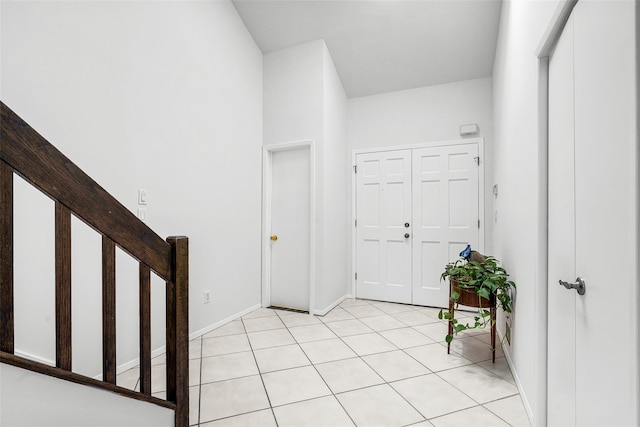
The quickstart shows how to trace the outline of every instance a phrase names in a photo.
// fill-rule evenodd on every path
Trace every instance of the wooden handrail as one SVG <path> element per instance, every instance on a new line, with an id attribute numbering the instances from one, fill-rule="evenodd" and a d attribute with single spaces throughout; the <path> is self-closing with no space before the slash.
<path id="1" fill-rule="evenodd" d="M 176 427 L 189 426 L 188 293 L 188 237 L 173 236 L 163 240 L 4 104 L 0 103 L 0 361 L 33 371 L 82 384 L 98 387 L 130 397 L 157 404 L 174 410 Z M 15 172 L 55 201 L 55 233 L 56 357 L 56 366 L 53 367 L 14 355 L 13 202 L 13 176 Z M 102 308 L 103 382 L 72 372 L 71 265 L 71 221 L 72 213 L 102 235 Z M 140 365 L 140 392 L 131 391 L 116 385 L 116 318 L 115 247 L 121 248 L 139 261 Z M 151 396 L 151 341 L 150 274 L 152 270 L 166 281 L 166 366 L 167 402 Z"/>
<path id="2" fill-rule="evenodd" d="M 67 207 L 79 218 L 90 226 L 117 243 L 119 247 L 147 265 L 165 280 L 170 280 L 171 272 L 171 246 L 159 236 L 45 139 L 2 102 L 0 102 L 0 159 L 8 164 L 19 175 L 53 199 Z"/>

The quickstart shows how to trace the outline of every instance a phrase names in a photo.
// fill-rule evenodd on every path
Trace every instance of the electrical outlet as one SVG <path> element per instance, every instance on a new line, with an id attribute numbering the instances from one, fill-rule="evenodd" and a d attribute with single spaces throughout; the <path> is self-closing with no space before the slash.
<path id="1" fill-rule="evenodd" d="M 210 301 L 210 291 L 206 290 L 208 291 L 204 291 L 204 304 L 208 304 Z"/>

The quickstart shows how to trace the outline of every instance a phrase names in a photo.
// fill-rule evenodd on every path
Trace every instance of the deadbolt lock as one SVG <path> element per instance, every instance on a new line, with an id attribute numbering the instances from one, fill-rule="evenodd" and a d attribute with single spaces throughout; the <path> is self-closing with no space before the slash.
<path id="1" fill-rule="evenodd" d="M 270 240 L 275 241 L 279 240 L 278 239 L 277 235 L 272 235 L 270 238 Z"/>

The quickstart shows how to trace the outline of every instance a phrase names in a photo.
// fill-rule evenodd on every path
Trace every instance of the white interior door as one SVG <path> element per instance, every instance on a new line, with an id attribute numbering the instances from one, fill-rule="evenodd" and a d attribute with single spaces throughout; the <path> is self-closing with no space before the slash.
<path id="1" fill-rule="evenodd" d="M 395 151 L 361 154 L 356 156 L 357 172 L 356 176 L 357 242 L 357 282 L 356 295 L 360 298 L 406 303 L 411 303 L 411 248 L 410 237 L 405 239 L 405 234 L 410 234 L 410 229 L 404 226 L 411 222 L 411 150 L 399 150 Z"/>
<path id="2" fill-rule="evenodd" d="M 291 308 L 308 311 L 310 294 L 310 153 L 309 146 L 281 151 L 274 151 L 271 155 L 271 228 L 270 305 Z"/>
<path id="3" fill-rule="evenodd" d="M 637 284 L 637 176 L 637 109 L 635 94 L 635 2 L 594 2 L 578 1 L 549 62 L 549 204 L 548 353 L 548 426 L 582 426 L 589 425 L 638 426 L 638 335 L 636 290 Z M 586 294 L 578 295 L 575 290 L 559 286 L 558 280 L 573 282 L 579 275 L 586 283 Z"/>
<path id="4" fill-rule="evenodd" d="M 548 275 L 548 347 L 549 351 L 548 366 L 548 383 L 549 397 L 547 407 L 549 425 L 559 426 L 575 426 L 576 382 L 574 362 L 576 349 L 575 334 L 576 293 L 558 285 L 558 280 L 572 281 L 576 276 L 575 217 L 575 158 L 573 60 L 573 35 L 574 17 L 570 16 L 549 63 L 549 93 L 548 210 L 548 244 L 549 252 Z"/>
<path id="5" fill-rule="evenodd" d="M 413 232 L 412 242 L 413 246 L 413 304 L 441 307 L 448 307 L 449 291 L 448 282 L 439 280 L 446 262 L 457 260 L 461 251 L 469 244 L 475 249 L 479 251 L 479 185 L 478 144 L 466 144 L 415 149 L 412 154 Z"/>

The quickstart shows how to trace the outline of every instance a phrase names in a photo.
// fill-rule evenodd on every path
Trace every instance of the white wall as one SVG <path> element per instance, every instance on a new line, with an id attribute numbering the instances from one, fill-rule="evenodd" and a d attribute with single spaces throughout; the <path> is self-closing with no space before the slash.
<path id="1" fill-rule="evenodd" d="M 493 133 L 492 84 L 491 77 L 472 80 L 356 98 L 348 99 L 348 137 L 350 149 L 412 144 L 460 139 L 459 126 L 463 124 L 475 123 L 479 125 L 480 132 L 477 136 L 484 137 L 486 145 L 491 147 Z"/>
<path id="2" fill-rule="evenodd" d="M 270 144 L 310 139 L 322 140 L 323 135 L 323 79 L 323 55 L 324 43 L 321 39 L 286 49 L 264 54 L 264 145 Z"/>
<path id="3" fill-rule="evenodd" d="M 261 152 L 262 138 L 262 55 L 230 2 L 90 2 L 64 1 L 56 2 L 3 2 L 1 22 L 1 99 L 133 212 L 137 210 L 137 189 L 148 189 L 147 224 L 162 237 L 179 233 L 190 237 L 190 331 L 194 334 L 260 303 Z M 30 193 L 17 183 L 16 235 L 30 239 L 32 243 L 16 241 L 16 349 L 44 359 L 53 359 L 53 204 L 41 195 Z M 73 261 L 74 371 L 92 375 L 100 374 L 100 238 L 79 221 L 73 221 Z M 118 254 L 118 365 L 137 358 L 137 266 L 124 255 Z M 163 282 L 153 279 L 153 349 L 164 345 Z M 203 305 L 203 290 L 211 290 L 212 303 Z"/>
<path id="4" fill-rule="evenodd" d="M 541 322 L 540 313 L 546 313 L 546 308 L 540 304 L 539 294 L 547 287 L 547 277 L 540 277 L 541 264 L 547 263 L 539 251 L 539 238 L 546 238 L 546 226 L 541 223 L 546 207 L 541 197 L 541 174 L 546 174 L 545 161 L 539 149 L 538 103 L 539 92 L 537 47 L 556 7 L 558 1 L 508 1 L 503 4 L 493 78 L 495 144 L 493 153 L 494 180 L 499 186 L 499 194 L 496 201 L 498 220 L 494 225 L 494 251 L 517 285 L 513 317 L 511 346 L 504 346 L 510 357 L 525 403 L 533 418 L 534 425 L 544 421 L 545 384 L 539 380 L 546 375 L 536 363 L 546 339 L 546 322 Z M 503 330 L 503 322 L 499 320 L 497 325 Z"/>
<path id="5" fill-rule="evenodd" d="M 347 98 L 334 64 L 325 44 L 323 54 L 324 64 L 323 68 L 324 76 L 324 201 L 324 245 L 323 250 L 324 286 L 318 290 L 323 292 L 317 296 L 317 307 L 324 311 L 348 292 L 347 284 L 351 281 L 347 278 L 349 254 L 347 250 L 348 244 L 349 205 L 350 171 L 347 152 Z"/>
<path id="6" fill-rule="evenodd" d="M 316 248 L 315 301 L 312 310 L 323 312 L 347 293 L 346 276 L 346 218 L 348 214 L 345 199 L 347 164 L 345 160 L 346 138 L 346 96 L 323 39 L 269 53 L 264 56 L 264 145 L 312 139 L 315 140 L 316 176 Z"/>

